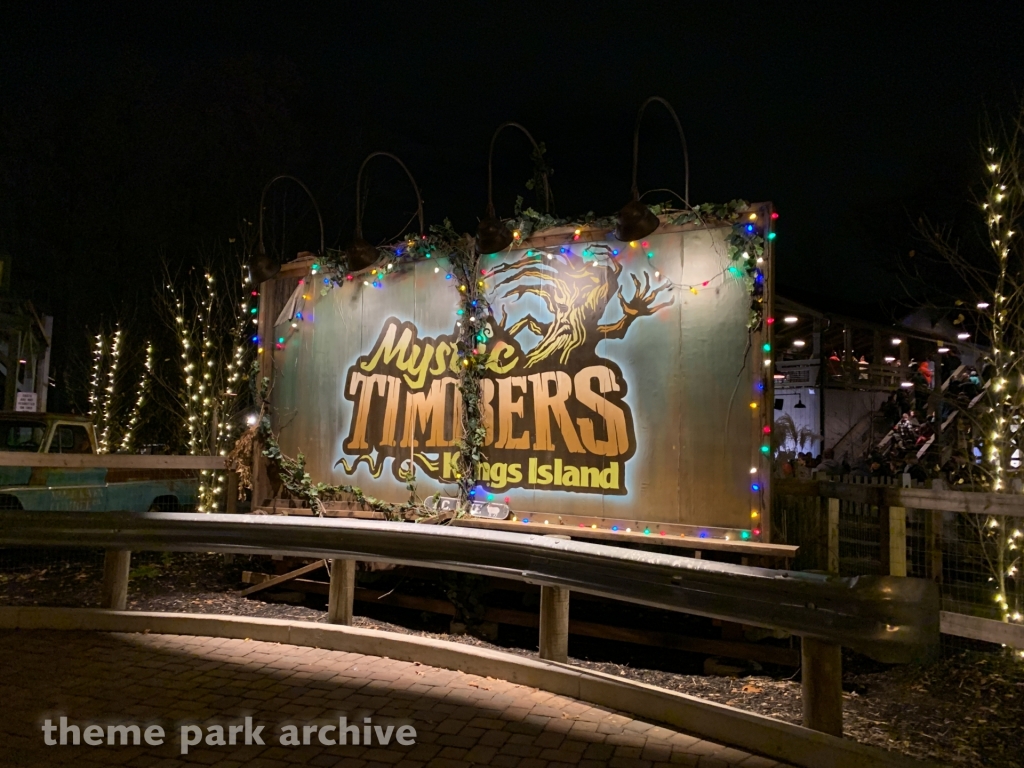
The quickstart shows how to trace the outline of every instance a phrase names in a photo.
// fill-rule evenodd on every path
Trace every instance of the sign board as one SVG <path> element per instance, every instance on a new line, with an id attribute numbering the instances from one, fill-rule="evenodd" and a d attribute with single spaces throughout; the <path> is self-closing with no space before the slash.
<path id="1" fill-rule="evenodd" d="M 470 506 L 470 513 L 472 516 L 490 519 L 503 520 L 508 518 L 510 513 L 509 507 L 505 503 L 483 502 L 473 502 Z"/>
<path id="2" fill-rule="evenodd" d="M 481 386 L 487 432 L 478 479 L 480 493 L 508 497 L 511 508 L 524 511 L 749 528 L 769 466 L 761 451 L 766 375 L 761 335 L 748 329 L 751 312 L 750 285 L 730 260 L 726 241 L 730 226 L 659 231 L 642 243 L 592 242 L 539 251 L 524 248 L 480 258 L 492 314 L 485 326 L 488 374 Z M 290 316 L 276 326 L 274 404 L 281 448 L 289 455 L 304 453 L 311 476 L 318 481 L 355 484 L 397 502 L 409 498 L 403 475 L 414 461 L 420 498 L 439 492 L 451 497 L 462 419 L 457 348 L 459 293 L 443 261 L 431 260 L 399 268 L 371 287 L 356 279 L 324 293 L 298 285 L 291 299 L 302 320 L 293 329 Z M 281 279 L 279 291 L 296 286 Z"/>
<path id="3" fill-rule="evenodd" d="M 16 392 L 15 411 L 20 412 L 35 412 L 37 408 L 37 394 L 34 392 Z"/>
<path id="4" fill-rule="evenodd" d="M 511 513 L 507 504 L 499 502 L 475 501 L 470 503 L 470 516 L 501 520 L 507 519 Z M 453 512 L 459 508 L 459 498 L 451 497 L 429 497 L 424 505 L 428 510 L 436 512 Z"/>

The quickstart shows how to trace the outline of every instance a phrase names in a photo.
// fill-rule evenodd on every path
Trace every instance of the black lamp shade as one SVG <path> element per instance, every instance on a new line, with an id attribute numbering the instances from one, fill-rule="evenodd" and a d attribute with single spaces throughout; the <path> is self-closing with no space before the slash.
<path id="1" fill-rule="evenodd" d="M 360 237 L 356 237 L 346 250 L 348 268 L 352 271 L 359 271 L 368 268 L 378 260 L 379 256 L 378 250 L 368 242 Z"/>
<path id="2" fill-rule="evenodd" d="M 480 221 L 475 239 L 477 252 L 484 255 L 496 253 L 506 249 L 513 243 L 513 234 L 502 221 L 493 216 L 488 216 Z"/>
<path id="3" fill-rule="evenodd" d="M 638 200 L 632 200 L 623 207 L 618 215 L 618 223 L 615 230 L 615 237 L 621 241 L 633 241 L 641 239 L 653 233 L 661 223 L 658 217 L 651 212 L 648 207 Z"/>
<path id="4" fill-rule="evenodd" d="M 281 266 L 280 262 L 266 254 L 261 246 L 260 249 L 250 262 L 249 266 L 251 278 L 256 285 L 258 285 L 273 278 L 280 272 Z"/>

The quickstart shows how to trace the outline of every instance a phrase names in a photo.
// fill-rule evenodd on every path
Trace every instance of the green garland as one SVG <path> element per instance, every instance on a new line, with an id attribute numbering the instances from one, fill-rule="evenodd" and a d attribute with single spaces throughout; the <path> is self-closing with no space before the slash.
<path id="1" fill-rule="evenodd" d="M 483 449 L 486 433 L 483 422 L 480 381 L 486 373 L 487 350 L 482 328 L 492 315 L 486 296 L 473 237 L 457 233 L 446 218 L 441 226 L 432 226 L 426 235 L 408 235 L 403 242 L 377 248 L 381 255 L 389 260 L 389 270 L 394 264 L 446 259 L 459 288 L 461 322 L 457 344 L 461 364 L 458 387 L 462 400 L 463 435 L 457 444 L 456 478 L 460 506 L 456 516 L 464 515 L 473 497 L 478 465 L 485 460 Z M 724 204 L 701 204 L 682 211 L 666 204 L 648 206 L 655 215 L 664 216 L 673 226 L 697 222 L 706 227 L 726 223 L 733 226 L 726 240 L 729 259 L 733 262 L 728 271 L 744 278 L 752 298 L 749 330 L 757 330 L 763 320 L 763 274 L 759 266 L 765 250 L 766 238 L 740 217 L 750 209 L 746 201 L 734 200 Z M 287 491 L 313 505 L 317 502 L 351 496 L 355 501 L 396 520 L 438 519 L 438 514 L 415 497 L 415 464 L 403 476 L 411 496 L 405 503 L 388 502 L 365 494 L 359 486 L 313 483 L 305 468 L 305 457 L 300 453 L 295 460 L 283 454 L 272 431 L 269 416 L 263 415 L 257 427 L 265 445 L 263 455 L 273 462 Z M 616 217 L 597 217 L 591 212 L 574 219 L 556 217 L 529 209 L 521 210 L 522 198 L 518 199 L 514 217 L 506 225 L 519 234 L 521 240 L 555 227 L 585 227 L 589 229 L 614 229 Z M 343 251 L 329 250 L 322 262 L 314 266 L 314 272 L 324 272 L 321 295 L 355 277 L 348 271 Z M 253 397 L 264 413 L 267 379 Z M 372 270 L 374 280 L 383 280 L 387 272 Z"/>

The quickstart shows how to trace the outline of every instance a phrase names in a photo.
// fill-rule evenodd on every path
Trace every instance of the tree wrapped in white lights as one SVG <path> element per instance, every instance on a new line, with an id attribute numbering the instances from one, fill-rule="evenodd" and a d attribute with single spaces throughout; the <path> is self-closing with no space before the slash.
<path id="1" fill-rule="evenodd" d="M 965 328 L 961 338 L 970 337 L 972 324 L 979 348 L 988 348 L 980 365 L 987 390 L 976 407 L 960 411 L 970 422 L 973 441 L 968 450 L 978 449 L 980 459 L 973 468 L 979 490 L 1021 495 L 1024 491 L 1024 428 L 1024 238 L 1024 109 L 1007 129 L 997 132 L 983 149 L 985 180 L 978 202 L 985 221 L 985 248 L 975 251 L 963 246 L 946 231 L 925 225 L 925 234 L 930 245 L 966 287 L 969 297 L 956 300 L 956 323 Z M 1024 618 L 1024 580 L 1021 576 L 1023 537 L 1021 520 L 998 515 L 985 518 L 970 514 L 978 541 L 980 552 L 995 589 L 994 599 L 1004 621 L 1021 622 Z"/>
<path id="2" fill-rule="evenodd" d="M 134 452 L 136 433 L 141 421 L 143 408 L 149 401 L 152 384 L 154 346 L 146 341 L 145 350 L 145 358 L 141 375 L 137 386 L 135 399 L 121 438 L 119 453 L 129 453 Z"/>
<path id="3" fill-rule="evenodd" d="M 101 333 L 96 335 L 88 396 L 89 408 L 88 415 L 92 418 L 97 440 L 97 449 L 99 453 L 107 453 L 117 444 L 120 431 L 117 418 L 121 400 L 119 371 L 122 349 L 123 336 L 121 328 L 117 327 L 112 334 Z"/>
<path id="4" fill-rule="evenodd" d="M 180 365 L 177 403 L 189 454 L 226 456 L 244 427 L 241 413 L 248 401 L 244 379 L 255 345 L 248 342 L 250 318 L 255 317 L 256 298 L 244 270 L 239 263 L 236 269 L 225 268 L 218 277 L 213 268 L 191 273 L 178 286 L 170 275 L 166 281 L 165 313 L 176 334 Z M 198 512 L 209 512 L 218 509 L 225 492 L 226 474 L 222 471 L 203 471 L 200 476 Z"/>

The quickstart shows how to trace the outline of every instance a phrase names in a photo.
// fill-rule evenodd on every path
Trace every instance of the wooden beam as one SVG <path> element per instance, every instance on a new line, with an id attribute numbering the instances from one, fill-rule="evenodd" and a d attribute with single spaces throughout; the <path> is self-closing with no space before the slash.
<path id="1" fill-rule="evenodd" d="M 824 480 L 777 479 L 774 486 L 774 494 L 782 496 L 820 496 L 882 507 L 896 507 L 999 516 L 1024 517 L 1024 495 L 1018 494 L 943 490 L 892 486 L 858 484 Z"/>
<path id="2" fill-rule="evenodd" d="M 692 550 L 719 551 L 766 557 L 794 558 L 798 550 L 797 546 L 737 540 L 732 541 L 716 538 L 700 538 L 695 535 L 682 536 L 674 530 L 682 526 L 664 523 L 645 523 L 641 521 L 614 521 L 622 526 L 619 531 L 610 531 L 611 520 L 600 519 L 605 527 L 591 528 L 590 524 L 601 525 L 597 522 L 571 525 L 539 524 L 477 518 L 462 518 L 451 523 L 456 526 L 494 529 L 516 533 L 546 535 L 556 533 L 568 536 L 573 539 L 583 539 L 605 541 L 625 541 Z M 645 524 L 653 532 L 646 536 L 642 531 Z M 665 537 L 654 532 L 666 530 Z M 629 532 L 624 531 L 627 526 L 635 529 Z M 562 519 L 566 521 L 570 517 L 562 515 Z"/>
<path id="3" fill-rule="evenodd" d="M 1024 624 L 1005 622 L 945 611 L 940 611 L 940 631 L 945 634 L 968 638 L 1007 646 L 1018 649 L 1024 650 Z"/>
<path id="4" fill-rule="evenodd" d="M 147 469 L 208 470 L 224 470 L 226 457 L 217 456 L 161 455 L 97 454 L 67 454 L 33 453 L 10 451 L 0 451 L 0 466 L 9 467 L 70 468 Z"/>
<path id="5" fill-rule="evenodd" d="M 254 585 L 243 590 L 238 594 L 241 596 L 248 596 L 255 593 L 281 584 L 289 581 L 318 569 L 326 566 L 326 560 L 319 560 L 313 563 L 308 564 L 289 572 L 261 582 Z"/>

